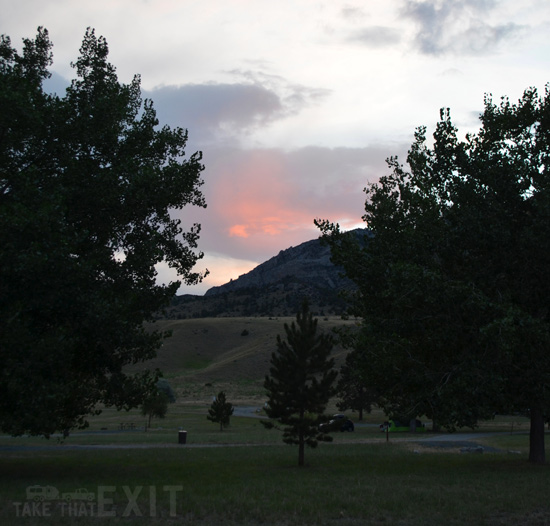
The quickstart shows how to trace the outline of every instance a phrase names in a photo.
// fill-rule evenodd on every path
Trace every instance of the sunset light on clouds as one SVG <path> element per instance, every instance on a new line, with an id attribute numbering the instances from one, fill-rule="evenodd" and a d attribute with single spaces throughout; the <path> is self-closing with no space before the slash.
<path id="1" fill-rule="evenodd" d="M 453 120 L 462 133 L 476 128 L 485 93 L 492 93 L 495 100 L 506 94 L 515 102 L 530 85 L 542 92 L 550 77 L 550 3 L 546 0 L 386 0 L 382 1 L 252 0 L 99 0 L 91 3 L 77 0 L 1 0 L 0 33 L 10 36 L 13 44 L 20 47 L 22 38 L 33 38 L 39 25 L 47 28 L 54 46 L 53 78 L 49 81 L 50 89 L 61 92 L 74 74 L 69 63 L 75 60 L 87 26 L 108 40 L 111 60 L 122 82 L 129 82 L 135 74 L 141 74 L 143 98 L 152 98 L 161 123 L 189 129 L 188 153 L 203 151 L 205 208 L 179 211 L 184 226 L 198 221 L 202 226 L 199 248 L 206 254 L 197 269 L 209 268 L 210 274 L 200 286 L 180 289 L 180 293 L 202 294 L 209 288 L 232 280 L 283 250 L 319 236 L 312 221 L 321 216 L 351 228 L 358 225 L 363 211 L 364 187 L 387 172 L 385 159 L 396 154 L 403 162 L 417 126 L 426 125 L 430 134 L 443 107 L 450 107 Z M 170 269 L 159 266 L 159 277 L 170 280 Z"/>

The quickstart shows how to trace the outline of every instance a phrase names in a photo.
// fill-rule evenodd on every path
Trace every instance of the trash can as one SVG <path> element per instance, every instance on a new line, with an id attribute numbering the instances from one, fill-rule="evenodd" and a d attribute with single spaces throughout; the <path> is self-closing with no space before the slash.
<path id="1" fill-rule="evenodd" d="M 181 444 L 186 444 L 187 432 L 188 431 L 180 430 L 178 433 L 178 443 Z"/>

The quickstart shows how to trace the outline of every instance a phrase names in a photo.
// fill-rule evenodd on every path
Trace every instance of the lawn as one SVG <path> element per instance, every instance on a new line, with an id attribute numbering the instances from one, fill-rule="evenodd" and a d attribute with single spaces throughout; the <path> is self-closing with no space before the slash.
<path id="1" fill-rule="evenodd" d="M 0 523 L 34 525 L 61 524 L 81 525 L 114 524 L 280 525 L 447 524 L 550 524 L 550 472 L 548 467 L 532 466 L 526 461 L 528 435 L 503 433 L 499 436 L 477 439 L 476 443 L 497 448 L 496 453 L 464 454 L 455 447 L 423 447 L 416 437 L 406 434 L 391 436 L 389 444 L 374 426 L 358 427 L 355 433 L 337 433 L 333 444 L 321 444 L 316 450 L 306 450 L 306 468 L 297 467 L 297 448 L 281 444 L 279 432 L 265 430 L 255 418 L 233 417 L 229 428 L 222 432 L 205 417 L 205 407 L 188 408 L 152 430 L 114 430 L 74 433 L 60 446 L 56 440 L 2 437 L 0 443 Z M 26 488 L 34 485 L 51 486 L 61 494 L 83 488 L 94 494 L 91 502 L 54 500 L 35 503 L 26 499 Z M 183 422 L 188 432 L 188 444 L 178 446 L 176 422 Z M 91 426 L 104 426 L 113 416 L 107 414 Z"/>
<path id="2" fill-rule="evenodd" d="M 280 432 L 265 430 L 258 418 L 233 416 L 229 427 L 222 432 L 205 418 L 213 396 L 223 389 L 234 405 L 261 408 L 266 399 L 262 381 L 283 320 L 243 319 L 235 320 L 175 322 L 163 328 L 172 329 L 175 335 L 163 348 L 153 366 L 160 366 L 179 397 L 163 420 L 153 420 L 153 429 L 143 430 L 146 419 L 138 410 L 123 413 L 108 409 L 90 419 L 89 429 L 72 433 L 66 440 L 0 436 L 0 525 L 157 525 L 195 524 L 199 526 L 383 525 L 462 524 L 550 524 L 550 468 L 528 464 L 528 420 L 521 417 L 499 417 L 481 425 L 474 443 L 494 448 L 496 452 L 463 455 L 458 446 L 430 447 L 418 440 L 433 436 L 427 432 L 419 438 L 406 433 L 390 436 L 388 444 L 377 426 L 387 418 L 378 409 L 365 416 L 366 425 L 357 425 L 354 433 L 335 433 L 334 442 L 306 452 L 306 467 L 298 468 L 297 448 L 282 444 Z M 37 502 L 27 499 L 27 487 L 49 486 L 61 496 L 82 488 L 93 494 L 90 501 L 54 499 Z M 178 444 L 178 430 L 187 430 L 187 444 Z M 330 415 L 338 410 L 333 400 L 326 411 Z M 498 431 L 501 435 L 484 438 L 481 433 Z M 323 321 L 328 328 L 337 321 Z M 348 414 L 357 423 L 356 415 Z"/>

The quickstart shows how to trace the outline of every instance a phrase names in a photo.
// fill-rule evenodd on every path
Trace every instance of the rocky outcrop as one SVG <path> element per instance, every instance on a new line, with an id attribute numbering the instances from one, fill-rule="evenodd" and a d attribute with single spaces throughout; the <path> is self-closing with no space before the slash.
<path id="1" fill-rule="evenodd" d="M 331 261 L 329 248 L 321 243 L 320 239 L 315 239 L 281 251 L 278 254 L 237 279 L 223 285 L 211 288 L 202 296 L 193 296 L 189 295 L 176 297 L 164 316 L 171 318 L 238 316 L 293 316 L 298 312 L 304 299 L 308 300 L 312 312 L 317 315 L 340 315 L 346 312 L 346 303 L 341 294 L 345 290 L 355 290 L 354 284 L 344 276 L 342 270 L 334 265 Z M 366 230 L 356 230 L 357 236 L 363 236 Z"/>
<path id="2" fill-rule="evenodd" d="M 268 288 L 274 286 L 290 289 L 292 284 L 307 285 L 317 288 L 330 289 L 334 290 L 344 286 L 349 286 L 349 281 L 341 275 L 341 269 L 335 268 L 330 259 L 330 248 L 321 244 L 320 240 L 316 239 L 288 249 L 280 251 L 278 255 L 261 264 L 246 274 L 242 275 L 237 279 L 223 285 L 211 288 L 206 292 L 205 297 L 213 295 L 251 288 Z"/>

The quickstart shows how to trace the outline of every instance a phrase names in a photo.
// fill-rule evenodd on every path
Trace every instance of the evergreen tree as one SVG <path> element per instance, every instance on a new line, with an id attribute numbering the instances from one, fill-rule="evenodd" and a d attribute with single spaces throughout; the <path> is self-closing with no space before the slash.
<path id="1" fill-rule="evenodd" d="M 313 317 L 305 300 L 302 309 L 290 326 L 285 323 L 286 341 L 277 335 L 277 351 L 272 354 L 270 373 L 265 379 L 264 385 L 268 395 L 266 415 L 283 426 L 283 442 L 299 446 L 298 461 L 299 466 L 304 466 L 305 445 L 314 448 L 318 445 L 318 441 L 331 441 L 332 438 L 319 431 L 318 426 L 323 420 L 323 413 L 330 398 L 334 393 L 333 384 L 337 375 L 334 369 L 334 360 L 329 358 L 333 345 L 333 338 L 326 334 L 318 334 L 318 320 Z M 268 428 L 276 427 L 272 422 L 261 422 Z"/>
<path id="2" fill-rule="evenodd" d="M 223 428 L 228 426 L 230 421 L 230 417 L 233 413 L 234 409 L 232 404 L 226 401 L 226 395 L 222 390 L 213 401 L 211 406 L 209 410 L 209 415 L 207 415 L 207 419 L 215 423 L 220 423 L 220 431 L 223 431 Z"/>

